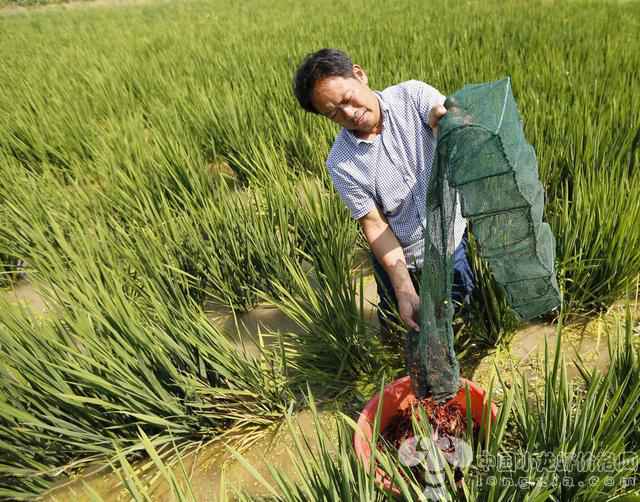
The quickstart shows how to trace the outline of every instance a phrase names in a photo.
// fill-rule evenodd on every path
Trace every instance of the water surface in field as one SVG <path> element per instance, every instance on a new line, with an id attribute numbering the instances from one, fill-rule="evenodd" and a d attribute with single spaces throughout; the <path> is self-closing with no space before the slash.
<path id="1" fill-rule="evenodd" d="M 240 347 L 244 348 L 249 355 L 257 355 L 260 342 L 260 333 L 280 331 L 280 332 L 303 333 L 301 329 L 295 322 L 273 306 L 259 305 L 249 312 L 234 314 L 227 308 L 209 304 L 204 307 L 210 321 L 225 333 Z M 377 302 L 377 294 L 375 280 L 371 274 L 363 278 L 364 314 L 365 319 L 371 324 L 373 334 L 377 328 L 377 317 L 375 313 L 375 306 Z M 278 343 L 274 337 L 267 337 L 263 341 L 267 347 L 269 343 Z M 360 304 L 359 291 L 356 295 L 356 304 Z"/>
<path id="2" fill-rule="evenodd" d="M 45 300 L 32 283 L 26 280 L 20 280 L 11 288 L 4 290 L 4 296 L 11 304 L 22 304 L 28 307 L 35 315 L 44 315 L 48 313 L 49 308 Z"/>
<path id="3" fill-rule="evenodd" d="M 228 495 L 233 495 L 234 489 L 241 488 L 249 495 L 258 496 L 269 494 L 267 490 L 230 454 L 221 441 L 214 441 L 195 452 L 185 456 L 182 465 L 173 466 L 172 470 L 180 481 L 184 480 L 183 472 L 187 473 L 195 499 L 202 502 L 215 502 L 219 497 L 223 478 Z M 61 501 L 88 502 L 93 501 L 92 492 L 100 497 L 106 502 L 118 502 L 130 500 L 130 496 L 122 484 L 117 474 L 107 470 L 94 468 L 57 485 L 42 498 L 47 502 Z M 286 425 L 273 432 L 267 434 L 242 455 L 256 468 L 259 474 L 273 484 L 269 471 L 269 465 L 295 480 L 298 475 L 289 452 L 296 450 Z M 293 416 L 292 426 L 303 433 L 314 452 L 317 448 L 314 420 L 310 411 L 303 411 Z M 336 442 L 336 434 L 334 413 L 330 411 L 319 411 L 319 423 L 328 435 L 330 449 Z M 160 502 L 173 502 L 169 484 L 163 479 L 158 479 L 153 483 L 152 500 Z M 154 473 L 158 471 L 152 467 L 149 472 Z"/>
<path id="4" fill-rule="evenodd" d="M 524 373 L 533 387 L 542 383 L 541 369 L 544 355 L 544 344 L 546 339 L 550 354 L 554 353 L 557 334 L 555 326 L 531 322 L 523 326 L 515 335 L 509 347 L 496 351 L 483 358 L 474 368 L 462 368 L 465 375 L 486 387 L 497 370 L 508 384 L 510 369 L 515 368 Z M 205 502 L 217 500 L 224 471 L 225 486 L 241 488 L 254 495 L 265 495 L 266 491 L 227 450 L 222 442 L 214 441 L 186 457 L 183 464 L 191 480 L 191 485 L 197 500 Z M 613 307 L 608 315 L 573 323 L 562 330 L 562 351 L 568 363 L 568 374 L 573 379 L 580 374 L 570 362 L 580 356 L 587 367 L 605 370 L 609 363 L 606 333 L 611 332 L 616 321 L 623 313 L 620 305 Z M 297 331 L 299 327 L 275 308 L 259 307 L 251 312 L 235 316 L 223 309 L 208 309 L 210 320 L 228 334 L 250 353 L 258 354 L 259 332 L 268 330 Z M 108 501 L 130 500 L 117 475 L 104 469 L 86 469 L 84 474 L 58 484 L 43 500 L 80 502 L 92 500 L 87 487 Z M 265 478 L 269 479 L 268 464 L 294 478 L 298 474 L 286 450 L 294 447 L 285 426 L 276 433 L 268 433 L 245 452 L 246 457 Z M 12 303 L 23 303 L 37 315 L 51 315 L 51 310 L 32 283 L 21 281 L 13 289 L 2 293 Z M 372 305 L 376 302 L 375 283 L 369 275 L 365 280 L 365 308 L 370 319 L 375 323 L 375 317 Z M 304 411 L 295 416 L 294 422 L 313 443 L 313 423 L 310 412 Z M 154 489 L 154 501 L 171 500 L 166 482 L 159 482 Z M 322 422 L 329 431 L 333 430 L 332 411 L 320 412 Z M 640 310 L 636 304 L 634 312 L 636 319 L 640 314 Z M 496 398 L 500 399 L 501 390 L 498 385 Z M 150 472 L 158 472 L 152 467 Z"/>
<path id="5" fill-rule="evenodd" d="M 509 384 L 514 376 L 512 369 L 524 375 L 532 388 L 543 385 L 545 340 L 547 345 L 549 356 L 549 364 L 552 365 L 558 339 L 561 335 L 561 353 L 566 363 L 567 374 L 570 380 L 581 380 L 581 375 L 576 363 L 581 362 L 587 370 L 598 370 L 605 373 L 610 363 L 608 344 L 608 334 L 614 335 L 624 321 L 624 304 L 620 303 L 611 307 L 609 311 L 599 316 L 580 319 L 576 318 L 562 328 L 562 332 L 559 336 L 556 326 L 539 323 L 529 323 L 522 326 L 515 334 L 511 343 L 507 347 L 498 349 L 483 359 L 474 371 L 471 378 L 487 388 L 492 377 L 496 377 L 498 373 Z M 640 304 L 634 304 L 631 313 L 633 319 L 640 320 Z"/>

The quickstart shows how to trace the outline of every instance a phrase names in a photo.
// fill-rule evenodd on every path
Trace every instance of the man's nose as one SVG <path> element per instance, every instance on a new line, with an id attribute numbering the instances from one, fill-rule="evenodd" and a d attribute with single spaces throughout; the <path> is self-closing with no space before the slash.
<path id="1" fill-rule="evenodd" d="M 342 110 L 343 113 L 348 119 L 352 120 L 355 116 L 356 112 L 356 108 L 349 104 L 345 104 L 347 105 L 343 105 Z"/>

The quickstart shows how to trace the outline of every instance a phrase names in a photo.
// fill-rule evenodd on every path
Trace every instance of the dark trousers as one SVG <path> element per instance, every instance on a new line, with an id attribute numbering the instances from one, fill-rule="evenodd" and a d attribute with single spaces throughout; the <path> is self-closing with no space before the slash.
<path id="1" fill-rule="evenodd" d="M 394 324 L 400 325 L 401 323 L 397 313 L 398 309 L 397 301 L 391 281 L 388 275 L 371 251 L 370 256 L 372 262 L 379 300 L 377 312 L 382 332 L 388 332 L 392 330 Z M 470 302 L 471 294 L 475 286 L 475 278 L 467 257 L 467 235 L 466 230 L 461 242 L 454 251 L 454 280 L 452 288 L 452 298 L 456 310 L 456 314 Z M 409 274 L 418 294 L 420 290 L 420 270 L 410 270 Z"/>

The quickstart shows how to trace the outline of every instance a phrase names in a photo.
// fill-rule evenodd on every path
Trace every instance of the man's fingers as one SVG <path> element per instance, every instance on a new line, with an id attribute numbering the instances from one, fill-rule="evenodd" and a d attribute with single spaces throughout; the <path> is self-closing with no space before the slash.
<path id="1" fill-rule="evenodd" d="M 447 112 L 447 109 L 442 105 L 437 105 L 434 109 L 434 114 L 435 118 L 439 119 L 443 117 Z"/>
<path id="2" fill-rule="evenodd" d="M 399 300 L 399 311 L 400 317 L 405 326 L 414 330 L 419 330 L 420 304 L 420 300 L 418 296 L 414 294 L 413 297 L 408 297 L 402 296 Z"/>
<path id="3" fill-rule="evenodd" d="M 432 108 L 430 112 L 429 122 L 431 129 L 436 129 L 439 121 L 447 112 L 447 109 L 442 105 L 437 105 Z"/>
<path id="4" fill-rule="evenodd" d="M 420 313 L 419 308 L 416 308 L 413 318 L 411 320 L 411 328 L 418 331 L 420 330 L 420 324 L 419 326 L 420 320 Z"/>
<path id="5" fill-rule="evenodd" d="M 402 318 L 402 319 L 407 327 L 411 328 L 411 329 L 419 331 L 420 329 L 419 325 L 413 317 L 404 317 L 406 318 Z"/>

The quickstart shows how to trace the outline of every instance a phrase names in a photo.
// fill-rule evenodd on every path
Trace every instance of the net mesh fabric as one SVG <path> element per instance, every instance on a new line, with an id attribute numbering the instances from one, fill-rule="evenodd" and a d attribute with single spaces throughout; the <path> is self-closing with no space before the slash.
<path id="1" fill-rule="evenodd" d="M 511 87 L 509 78 L 492 83 L 469 85 L 448 98 L 445 103 L 448 113 L 440 120 L 438 145 L 427 196 L 424 261 L 420 287 L 421 305 L 421 331 L 408 334 L 406 345 L 407 366 L 419 398 L 429 395 L 439 402 L 445 401 L 457 393 L 459 385 L 459 366 L 454 352 L 452 323 L 454 311 L 451 299 L 453 275 L 454 238 L 453 234 L 456 204 L 460 203 L 462 212 L 477 242 L 480 255 L 485 259 L 498 284 L 505 290 L 509 303 L 522 319 L 531 319 L 560 305 L 560 295 L 554 269 L 555 241 L 549 225 L 543 222 L 544 191 L 539 179 L 534 148 L 526 141 Z"/>

